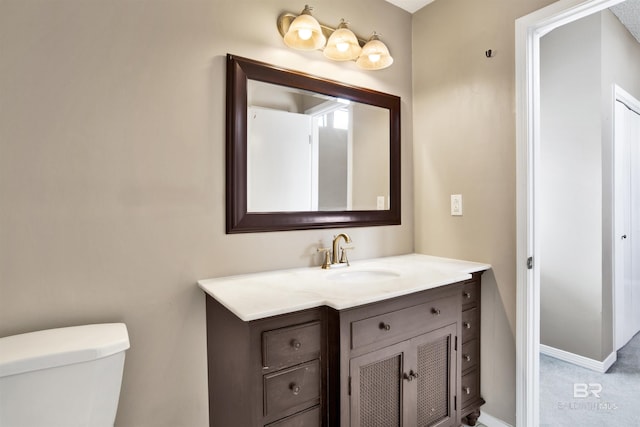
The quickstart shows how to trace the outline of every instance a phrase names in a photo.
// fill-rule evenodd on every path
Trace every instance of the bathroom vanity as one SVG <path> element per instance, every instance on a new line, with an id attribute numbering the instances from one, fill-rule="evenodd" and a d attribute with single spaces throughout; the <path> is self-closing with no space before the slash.
<path id="1" fill-rule="evenodd" d="M 334 269 L 307 268 L 204 280 L 198 284 L 206 293 L 210 426 L 306 427 L 325 426 L 379 427 L 406 426 L 458 426 L 463 419 L 475 425 L 481 404 L 479 368 L 480 342 L 480 276 L 490 265 L 413 254 L 355 262 L 349 267 Z"/>

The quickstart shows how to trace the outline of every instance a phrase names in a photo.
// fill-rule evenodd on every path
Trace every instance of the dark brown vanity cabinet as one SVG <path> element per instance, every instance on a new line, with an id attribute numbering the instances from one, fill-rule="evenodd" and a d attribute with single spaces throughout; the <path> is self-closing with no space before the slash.
<path id="1" fill-rule="evenodd" d="M 346 373 L 341 378 L 340 425 L 353 427 L 434 426 L 458 426 L 456 403 L 457 375 L 460 371 L 460 361 L 458 354 L 461 315 L 460 284 L 453 284 L 446 287 L 414 294 L 338 313 L 340 326 L 340 372 Z"/>
<path id="2" fill-rule="evenodd" d="M 479 393 L 480 317 L 480 273 L 474 273 L 470 280 L 339 311 L 325 306 L 248 322 L 243 321 L 210 296 L 206 296 L 210 427 L 430 427 L 458 426 L 462 420 L 474 425 L 483 401 Z"/>
<path id="3" fill-rule="evenodd" d="M 327 360 L 325 307 L 247 322 L 244 322 L 211 297 L 207 295 L 207 334 L 209 389 L 209 418 L 211 427 L 318 427 L 328 425 L 326 414 L 326 394 Z"/>
<path id="4" fill-rule="evenodd" d="M 474 426 L 480 414 L 480 406 L 485 403 L 480 394 L 480 319 L 481 273 L 474 273 L 472 279 L 463 283 L 462 292 L 462 347 L 461 356 L 462 370 L 459 394 L 461 398 L 461 407 L 460 414 L 462 419 L 466 424 Z"/>

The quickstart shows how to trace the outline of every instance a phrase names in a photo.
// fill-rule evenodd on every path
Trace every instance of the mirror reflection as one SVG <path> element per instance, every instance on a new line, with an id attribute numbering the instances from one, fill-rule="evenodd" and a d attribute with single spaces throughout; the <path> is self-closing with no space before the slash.
<path id="1" fill-rule="evenodd" d="M 390 117 L 389 109 L 295 88 L 249 79 L 247 83 L 247 212 L 269 212 L 340 211 L 363 210 L 388 210 L 390 205 L 390 155 L 389 151 Z"/>

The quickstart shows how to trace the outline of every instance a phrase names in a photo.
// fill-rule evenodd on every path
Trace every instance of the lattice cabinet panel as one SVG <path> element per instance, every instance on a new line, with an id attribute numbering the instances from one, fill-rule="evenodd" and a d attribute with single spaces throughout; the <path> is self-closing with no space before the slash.
<path id="1" fill-rule="evenodd" d="M 455 425 L 455 410 L 453 402 L 456 376 L 456 361 L 454 343 L 456 335 L 456 325 L 451 325 L 412 339 L 416 353 L 417 378 L 416 385 L 417 390 L 416 407 L 417 427 L 425 427 Z"/>
<path id="2" fill-rule="evenodd" d="M 401 356 L 395 356 L 395 357 L 365 366 L 361 370 L 360 393 L 361 397 L 360 416 L 362 425 L 374 427 L 400 427 L 401 393 L 401 380 L 399 375 L 401 364 Z"/>
<path id="3" fill-rule="evenodd" d="M 370 427 L 401 427 L 403 423 L 403 389 L 402 379 L 406 342 L 364 355 L 351 361 L 351 426 Z"/>

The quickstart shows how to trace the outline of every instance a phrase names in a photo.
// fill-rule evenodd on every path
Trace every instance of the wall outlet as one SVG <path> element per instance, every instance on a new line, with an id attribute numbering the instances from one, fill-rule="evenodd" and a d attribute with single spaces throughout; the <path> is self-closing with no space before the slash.
<path id="1" fill-rule="evenodd" d="M 454 194 L 456 195 L 451 195 L 451 215 L 454 216 L 462 216 L 462 195 L 458 194 Z"/>
<path id="2" fill-rule="evenodd" d="M 377 205 L 376 203 L 377 210 L 385 210 L 385 197 L 383 196 L 377 196 Z"/>

